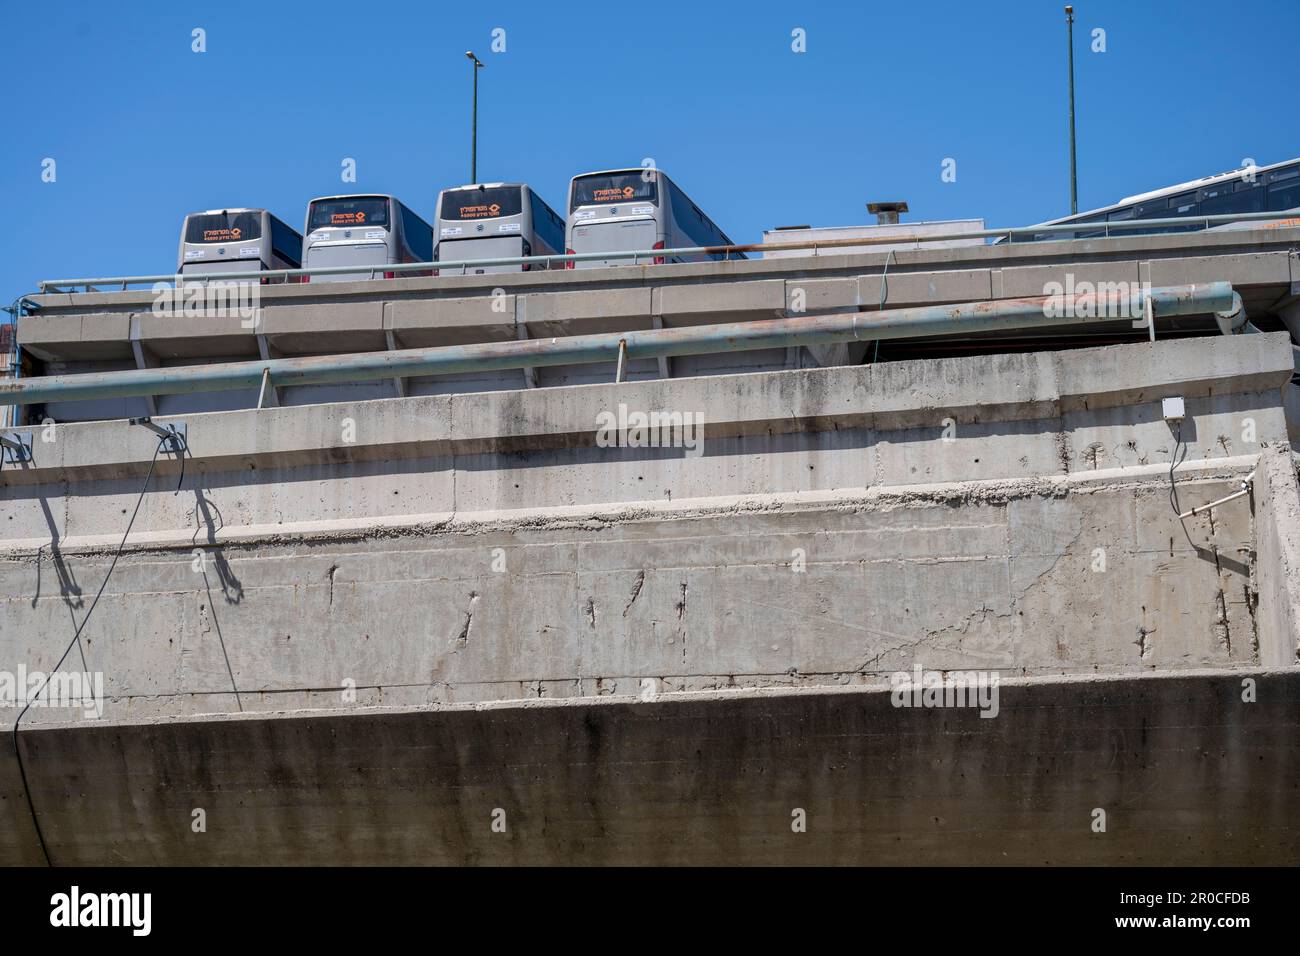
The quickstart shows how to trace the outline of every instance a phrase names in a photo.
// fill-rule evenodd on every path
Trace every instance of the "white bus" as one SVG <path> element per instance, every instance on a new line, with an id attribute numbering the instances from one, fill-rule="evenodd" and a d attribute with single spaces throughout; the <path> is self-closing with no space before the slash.
<path id="1" fill-rule="evenodd" d="M 526 184 L 491 183 L 466 185 L 442 190 L 438 197 L 437 244 L 434 255 L 435 261 L 460 261 L 511 258 L 562 254 L 564 239 L 565 221 Z M 544 263 L 533 266 L 529 264 L 471 267 L 465 270 L 466 274 L 482 274 L 527 271 L 531 268 L 547 268 Z"/>
<path id="2" fill-rule="evenodd" d="M 573 178 L 569 187 L 566 253 L 573 254 L 680 248 L 731 246 L 732 242 L 666 174 L 655 168 L 636 168 L 582 174 Z M 638 264 L 664 264 L 665 257 L 651 257 L 650 263 L 629 258 L 595 259 L 566 263 L 567 268 L 589 268 Z M 671 262 L 704 261 L 746 257 L 741 253 L 725 253 L 718 251 L 672 257 Z"/>
<path id="3" fill-rule="evenodd" d="M 1041 225 L 1088 224 L 1077 231 L 1056 231 L 1013 236 L 1012 242 L 1028 242 L 1106 237 L 1105 223 L 1154 219 L 1270 212 L 1282 213 L 1277 220 L 1249 220 L 1212 226 L 1216 229 L 1262 228 L 1287 224 L 1295 225 L 1300 209 L 1300 158 L 1263 167 L 1250 167 L 1231 171 L 1125 198 L 1113 205 L 1048 222 Z M 1110 231 L 1111 236 L 1192 231 L 1204 229 L 1204 224 L 1190 223 L 1184 226 L 1156 226 L 1148 229 L 1132 228 Z"/>
<path id="4" fill-rule="evenodd" d="M 199 212 L 187 215 L 183 224 L 178 257 L 178 272 L 185 275 L 292 269 L 300 268 L 303 237 L 265 209 L 233 208 Z"/>
<path id="5" fill-rule="evenodd" d="M 374 267 L 402 263 L 430 262 L 432 255 L 432 230 L 429 224 L 394 197 L 386 195 L 350 195 L 317 198 L 309 202 L 305 230 L 303 268 L 314 268 L 357 265 Z M 371 269 L 352 273 L 337 273 L 305 277 L 303 281 L 346 281 L 376 277 Z M 418 270 L 400 273 L 403 277 L 432 274 Z M 397 273 L 381 270 L 382 278 L 393 278 Z"/>

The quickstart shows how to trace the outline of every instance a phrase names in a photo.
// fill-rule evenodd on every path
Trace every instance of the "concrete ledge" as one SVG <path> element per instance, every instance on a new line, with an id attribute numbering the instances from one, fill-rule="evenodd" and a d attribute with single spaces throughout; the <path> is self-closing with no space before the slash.
<path id="1" fill-rule="evenodd" d="M 599 414 L 620 408 L 690 412 L 703 415 L 705 440 L 826 432 L 860 429 L 884 433 L 921 431 L 893 436 L 913 453 L 933 454 L 946 420 L 972 427 L 961 434 L 986 445 L 996 432 L 1024 440 L 1024 430 L 1000 428 L 997 423 L 1054 421 L 1043 429 L 1044 457 L 1031 461 L 1030 473 L 1052 472 L 1087 454 L 1093 467 L 1108 467 L 1086 451 L 1097 437 L 1058 453 L 1059 417 L 1073 430 L 1085 425 L 1075 412 L 1137 404 L 1146 411 L 1112 425 L 1133 428 L 1142 420 L 1164 455 L 1173 451 L 1156 403 L 1169 394 L 1204 402 L 1192 412 L 1254 414 L 1257 442 L 1286 438 L 1279 391 L 1293 373 L 1292 348 L 1284 332 L 1208 339 L 1188 339 L 1052 353 L 1013 354 L 690 379 L 659 380 L 186 415 L 192 458 L 201 469 L 264 468 L 449 455 L 510 454 L 566 448 L 595 449 Z M 148 431 L 112 423 L 71 423 L 47 430 L 54 440 L 37 442 L 33 466 L 0 472 L 0 486 L 142 475 L 158 442 Z M 973 471 L 910 475 L 906 482 L 1023 476 L 1027 470 L 991 454 Z M 1186 439 L 1209 452 L 1218 435 L 1197 435 L 1189 428 Z M 1118 460 L 1141 464 L 1143 451 L 1120 452 Z M 176 472 L 175 463 L 164 459 L 157 464 L 160 475 Z M 1248 396 L 1234 405 L 1231 395 Z"/>
<path id="2" fill-rule="evenodd" d="M 896 708 L 887 689 L 665 695 L 647 703 L 631 698 L 328 715 L 226 718 L 24 730 L 19 739 L 38 816 L 54 865 L 476 864 L 1293 865 L 1300 863 L 1300 825 L 1292 801 L 1300 781 L 1300 670 L 1201 672 L 1173 677 L 1004 682 L 995 719 L 968 708 Z M 0 786 L 7 819 L 0 863 L 34 863 L 40 857 L 11 755 L 0 758 Z M 205 808 L 208 832 L 194 835 L 189 825 L 194 807 Z M 1257 685 L 1257 702 L 1242 701 L 1247 677 Z M 1106 812 L 1106 832 L 1093 832 L 1097 808 Z M 797 809 L 806 817 L 806 833 L 790 826 Z M 506 833 L 491 828 L 497 811 L 505 811 Z"/>
<path id="3" fill-rule="evenodd" d="M 428 300 L 397 300 L 384 304 L 383 328 L 395 334 L 401 347 L 408 348 L 471 344 L 481 342 L 514 340 L 516 336 L 516 322 L 517 296 L 504 294 L 499 297 L 493 296 L 474 298 L 444 298 Z"/>

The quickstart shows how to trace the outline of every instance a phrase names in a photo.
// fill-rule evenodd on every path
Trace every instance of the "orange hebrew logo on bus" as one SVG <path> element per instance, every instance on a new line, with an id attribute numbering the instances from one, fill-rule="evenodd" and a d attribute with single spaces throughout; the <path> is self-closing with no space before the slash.
<path id="1" fill-rule="evenodd" d="M 592 195 L 592 201 L 597 202 L 613 202 L 625 199 L 632 199 L 635 193 L 634 187 L 629 185 L 621 187 L 599 188 L 593 190 Z"/>
<path id="2" fill-rule="evenodd" d="M 242 233 L 239 228 L 222 228 L 218 229 L 203 230 L 203 242 L 217 242 L 236 241 L 240 239 Z"/>
<path id="3" fill-rule="evenodd" d="M 495 216 L 499 213 L 500 209 L 499 204 L 493 203 L 488 208 L 489 213 L 493 216 Z"/>
<path id="4" fill-rule="evenodd" d="M 494 217 L 500 213 L 500 208 L 499 204 L 494 203 L 490 205 L 481 204 L 459 207 L 460 219 L 468 219 Z"/>

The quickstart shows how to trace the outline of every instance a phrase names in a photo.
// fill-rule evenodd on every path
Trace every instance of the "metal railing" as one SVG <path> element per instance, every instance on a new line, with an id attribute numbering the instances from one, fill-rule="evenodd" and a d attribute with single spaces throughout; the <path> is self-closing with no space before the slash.
<path id="1" fill-rule="evenodd" d="M 250 279 L 271 281 L 368 272 L 371 280 L 381 273 L 400 275 L 436 270 L 441 276 L 451 272 L 466 276 L 471 268 L 518 265 L 552 268 L 557 264 L 601 260 L 628 260 L 633 265 L 681 256 L 718 256 L 725 260 L 736 254 L 811 249 L 815 256 L 819 250 L 835 250 L 874 245 L 901 245 L 980 238 L 1013 240 L 1018 236 L 1035 236 L 1047 233 L 1101 232 L 1108 239 L 1112 232 L 1136 232 L 1167 228 L 1205 228 L 1239 222 L 1271 222 L 1300 226 L 1300 217 L 1275 212 L 1087 223 L 1062 223 L 928 235 L 906 235 L 717 246 L 641 250 L 397 264 L 360 265 L 202 274 L 189 276 L 173 273 L 154 275 L 44 280 L 38 284 L 42 293 L 73 293 L 79 288 L 85 291 L 124 291 L 132 285 L 169 285 Z M 96 288 L 100 286 L 117 286 L 119 290 Z M 1091 236 L 1073 241 L 1088 241 Z"/>

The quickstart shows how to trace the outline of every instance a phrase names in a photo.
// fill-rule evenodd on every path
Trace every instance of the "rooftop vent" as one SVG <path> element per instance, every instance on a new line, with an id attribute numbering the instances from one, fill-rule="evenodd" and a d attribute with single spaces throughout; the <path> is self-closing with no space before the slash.
<path id="1" fill-rule="evenodd" d="M 900 202 L 877 202 L 867 204 L 868 212 L 877 216 L 877 225 L 883 225 L 898 224 L 900 213 L 909 212 L 907 201 Z"/>

